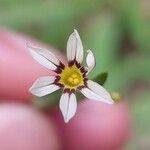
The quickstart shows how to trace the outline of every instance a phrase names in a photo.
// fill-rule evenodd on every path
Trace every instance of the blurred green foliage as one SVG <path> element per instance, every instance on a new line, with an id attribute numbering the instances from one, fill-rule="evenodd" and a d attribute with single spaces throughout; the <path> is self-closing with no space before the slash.
<path id="1" fill-rule="evenodd" d="M 38 0 L 21 0 L 23 1 L 15 0 L 14 1 L 8 0 L 0 0 L 0 26 L 8 26 L 17 30 L 23 32 L 27 33 L 35 37 L 60 49 L 65 50 L 66 43 L 68 36 L 74 28 L 78 29 L 84 42 L 85 48 L 91 47 L 94 52 L 97 59 L 97 67 L 91 76 L 93 77 L 104 71 L 108 71 L 110 75 L 106 86 L 111 90 L 117 90 L 124 91 L 130 84 L 131 78 L 134 80 L 144 79 L 145 80 L 149 80 L 150 71 L 149 67 L 150 43 L 149 41 L 150 37 L 150 28 L 148 28 L 150 23 L 142 18 L 139 11 L 139 6 L 136 0 L 122 0 L 118 1 L 116 0 L 112 1 L 96 0 L 76 0 L 77 1 L 65 0 L 60 1 L 58 0 L 44 0 L 46 1 Z"/>
<path id="2" fill-rule="evenodd" d="M 109 77 L 105 87 L 112 91 L 119 91 L 123 93 L 128 93 L 130 101 L 133 99 L 130 96 L 138 90 L 138 96 L 135 100 L 135 104 L 131 113 L 135 119 L 135 122 L 139 123 L 136 130 L 136 137 L 140 136 L 141 132 L 144 128 L 148 130 L 147 134 L 150 138 L 150 127 L 144 124 L 148 124 L 149 115 L 148 117 L 150 106 L 148 100 L 150 100 L 150 95 L 145 97 L 142 93 L 141 88 L 150 89 L 149 84 L 150 86 L 150 17 L 145 17 L 143 5 L 144 1 L 140 0 L 74 0 L 21 0 L 0 0 L 0 25 L 10 27 L 14 29 L 28 34 L 39 39 L 44 42 L 54 46 L 65 51 L 67 39 L 70 33 L 71 33 L 75 27 L 80 33 L 85 49 L 90 48 L 93 50 L 96 57 L 97 63 L 96 69 L 90 75 L 91 79 L 100 73 L 105 71 L 109 73 Z M 131 140 L 131 145 L 136 144 L 136 140 Z M 137 146 L 131 146 L 132 148 L 137 150 Z M 142 121 L 143 125 L 141 125 L 138 119 Z M 147 13 L 150 13 L 150 5 L 149 10 Z"/>

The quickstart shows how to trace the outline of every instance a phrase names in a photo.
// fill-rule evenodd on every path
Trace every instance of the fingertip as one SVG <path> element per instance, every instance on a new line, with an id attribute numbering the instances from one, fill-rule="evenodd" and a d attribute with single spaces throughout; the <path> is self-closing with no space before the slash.
<path id="1" fill-rule="evenodd" d="M 16 150 L 34 150 L 32 149 L 41 150 L 48 150 L 46 149 L 58 150 L 60 147 L 59 139 L 56 131 L 52 122 L 52 121 L 47 122 L 49 121 L 43 115 L 36 110 L 28 106 L 27 106 L 20 104 L 14 104 L 16 103 L 10 104 L 6 103 L 0 105 L 0 119 L 1 117 L 0 126 L 0 149 L 3 150 L 9 150 L 7 149 Z"/>
<path id="2" fill-rule="evenodd" d="M 64 145 L 64 149 L 81 150 L 85 149 L 88 150 L 100 150 L 98 149 L 107 150 L 112 150 L 121 148 L 127 140 L 129 136 L 130 130 L 130 120 L 128 114 L 128 109 L 126 104 L 124 103 L 120 103 L 112 105 L 106 104 L 99 102 L 97 102 L 88 100 L 78 105 L 77 113 L 76 114 L 74 118 L 67 124 L 65 124 L 63 120 L 56 112 L 55 116 L 55 120 L 60 129 L 61 135 Z"/>
<path id="3" fill-rule="evenodd" d="M 33 42 L 34 44 L 41 45 L 41 47 L 47 47 L 47 46 L 35 40 L 28 36 L 18 33 L 12 31 L 7 29 L 1 29 L 0 27 L 0 66 L 1 70 L 0 81 L 0 96 L 1 98 L 14 99 L 22 100 L 24 102 L 31 101 L 29 100 L 33 97 L 32 96 L 28 90 L 33 83 L 38 77 L 48 75 L 53 75 L 55 74 L 51 71 L 42 66 L 34 60 L 33 59 L 30 55 L 27 49 L 26 44 L 27 41 Z M 50 47 L 49 49 L 51 50 L 58 55 L 59 58 L 63 58 L 61 59 L 64 60 L 62 55 L 56 50 L 55 49 Z"/>

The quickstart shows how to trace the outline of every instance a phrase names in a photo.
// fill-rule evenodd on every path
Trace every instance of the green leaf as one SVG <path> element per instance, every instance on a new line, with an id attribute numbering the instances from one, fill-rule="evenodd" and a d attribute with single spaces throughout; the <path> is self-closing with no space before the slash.
<path id="1" fill-rule="evenodd" d="M 96 76 L 93 80 L 100 84 L 100 85 L 104 85 L 106 81 L 108 76 L 108 72 L 104 72 Z"/>

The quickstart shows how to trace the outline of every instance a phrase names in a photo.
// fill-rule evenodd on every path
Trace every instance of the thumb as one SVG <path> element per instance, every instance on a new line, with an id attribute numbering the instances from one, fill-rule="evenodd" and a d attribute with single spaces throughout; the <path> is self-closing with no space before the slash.
<path id="1" fill-rule="evenodd" d="M 125 103 L 121 103 L 112 105 L 110 105 L 95 101 L 86 100 L 78 105 L 77 112 L 77 113 L 73 119 L 67 124 L 65 124 L 60 114 L 60 111 L 54 113 L 54 118 L 57 123 L 58 127 L 60 131 L 62 140 L 63 140 L 64 145 L 64 149 L 79 150 L 116 150 L 120 149 L 127 140 L 129 135 L 129 125 L 130 125 L 129 121 L 127 105 Z"/>
<path id="2" fill-rule="evenodd" d="M 14 31 L 0 29 L 0 74 L 0 97 L 6 98 L 9 99 L 19 99 L 23 101 L 27 101 L 31 98 L 31 94 L 27 91 L 33 83 L 38 77 L 46 75 L 52 75 L 53 73 L 49 70 L 48 70 L 39 64 L 31 58 L 27 49 L 26 44 L 27 41 L 33 42 L 33 44 L 42 45 L 42 47 L 48 47 L 44 45 L 27 36 L 18 33 L 12 32 Z M 47 48 L 54 52 L 55 54 L 56 52 L 59 58 L 63 58 L 64 57 L 53 48 Z"/>

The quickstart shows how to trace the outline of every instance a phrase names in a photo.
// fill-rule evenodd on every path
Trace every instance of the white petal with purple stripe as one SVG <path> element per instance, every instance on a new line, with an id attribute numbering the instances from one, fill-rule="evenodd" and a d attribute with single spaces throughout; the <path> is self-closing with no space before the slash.
<path id="1" fill-rule="evenodd" d="M 59 89 L 60 87 L 54 84 L 53 84 L 55 80 L 55 77 L 53 76 L 44 76 L 46 77 L 41 77 L 35 81 L 29 90 L 31 93 L 39 97 L 47 95 Z"/>
<path id="2" fill-rule="evenodd" d="M 77 31 L 78 30 L 74 30 L 74 31 L 70 36 L 67 43 L 67 55 L 68 61 L 71 61 L 76 60 L 77 62 L 81 64 L 83 60 L 83 46 L 79 35 Z"/>
<path id="3" fill-rule="evenodd" d="M 87 68 L 87 72 L 88 70 L 87 74 L 88 74 L 92 71 L 95 66 L 96 63 L 94 55 L 91 50 L 88 50 L 87 53 L 88 53 L 86 58 Z"/>
<path id="4" fill-rule="evenodd" d="M 60 62 L 55 55 L 51 52 L 45 49 L 39 48 L 40 47 L 35 47 L 28 45 L 28 48 L 32 57 L 38 62 L 45 67 L 51 70 L 56 70 L 57 68 L 58 65 L 59 67 Z"/>
<path id="5" fill-rule="evenodd" d="M 87 81 L 87 86 L 89 87 L 81 89 L 81 93 L 88 98 L 92 100 L 95 100 L 104 102 L 109 104 L 113 104 L 114 102 L 111 97 L 109 93 L 100 85 L 97 83 L 90 80 Z"/>
<path id="6" fill-rule="evenodd" d="M 71 95 L 68 93 L 63 93 L 60 99 L 60 101 L 59 106 L 63 116 L 66 123 L 69 122 L 70 119 L 75 115 L 77 107 L 77 103 L 75 94 L 73 93 L 71 93 Z"/>

